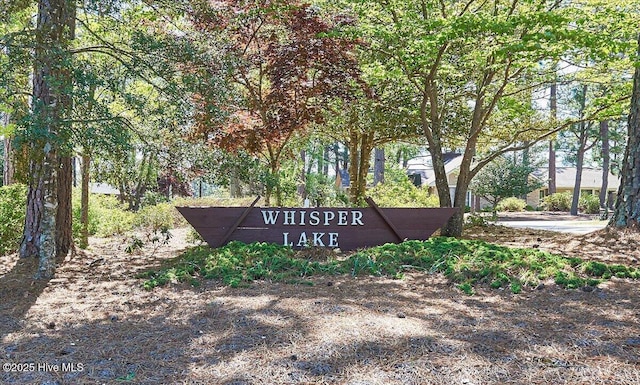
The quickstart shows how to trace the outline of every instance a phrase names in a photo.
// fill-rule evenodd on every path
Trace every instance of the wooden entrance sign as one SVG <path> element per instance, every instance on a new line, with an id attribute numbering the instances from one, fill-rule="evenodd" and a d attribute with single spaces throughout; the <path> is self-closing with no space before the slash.
<path id="1" fill-rule="evenodd" d="M 390 243 L 397 243 L 407 240 L 426 240 L 456 212 L 456 208 L 379 208 L 372 199 L 367 198 L 368 208 L 328 208 L 324 207 L 312 208 L 256 207 L 259 197 L 248 207 L 177 207 L 178 210 L 212 248 L 219 247 L 233 240 L 249 243 L 258 241 L 282 244 L 298 248 L 309 246 L 339 248 L 344 251 Z"/>

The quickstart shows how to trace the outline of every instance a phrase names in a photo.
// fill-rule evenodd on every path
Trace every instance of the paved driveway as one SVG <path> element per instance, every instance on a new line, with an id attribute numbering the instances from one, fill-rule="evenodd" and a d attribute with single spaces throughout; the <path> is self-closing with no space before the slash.
<path id="1" fill-rule="evenodd" d="M 552 221 L 546 220 L 520 221 L 502 221 L 498 221 L 497 224 L 500 225 L 517 228 L 528 228 L 540 230 L 546 230 L 578 234 L 583 234 L 599 230 L 605 227 L 608 221 L 592 220 L 586 221 L 564 220 Z"/>

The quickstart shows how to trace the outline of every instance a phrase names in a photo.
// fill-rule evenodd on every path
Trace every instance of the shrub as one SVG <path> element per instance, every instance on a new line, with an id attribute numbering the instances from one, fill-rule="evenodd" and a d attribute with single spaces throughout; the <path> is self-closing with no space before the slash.
<path id="1" fill-rule="evenodd" d="M 595 214 L 599 213 L 600 209 L 600 201 L 598 196 L 590 194 L 585 194 L 580 197 L 579 204 L 579 208 L 581 212 L 588 214 Z"/>
<path id="2" fill-rule="evenodd" d="M 354 276 L 383 276 L 400 279 L 408 272 L 442 273 L 463 292 L 473 295 L 476 285 L 487 285 L 494 289 L 505 288 L 516 294 L 527 288 L 535 288 L 541 281 L 552 279 L 559 285 L 568 288 L 594 286 L 614 276 L 622 278 L 640 279 L 640 269 L 627 266 L 585 261 L 579 258 L 569 258 L 534 249 L 516 249 L 480 241 L 441 237 L 435 237 L 425 241 L 409 241 L 399 244 L 387 244 L 353 252 L 340 259 L 328 259 L 322 262 L 308 257 L 304 250 L 297 252 L 286 246 L 263 243 L 244 244 L 235 241 L 216 249 L 200 246 L 189 249 L 158 271 L 149 271 L 141 274 L 139 278 L 145 278 L 144 287 L 149 289 L 172 282 L 187 282 L 197 286 L 202 279 L 217 279 L 232 287 L 243 286 L 257 280 L 264 280 L 314 284 L 305 278 L 320 274 L 350 274 Z"/>
<path id="3" fill-rule="evenodd" d="M 469 215 L 466 219 L 465 224 L 467 227 L 473 227 L 477 226 L 482 227 L 487 227 L 489 224 L 489 222 L 484 216 L 480 215 L 474 213 L 474 214 Z"/>
<path id="4" fill-rule="evenodd" d="M 569 211 L 571 207 L 571 202 L 572 198 L 571 194 L 567 192 L 561 193 L 555 193 L 550 195 L 543 198 L 542 205 L 545 210 L 552 211 Z"/>
<path id="5" fill-rule="evenodd" d="M 424 189 L 415 186 L 408 177 L 403 170 L 391 169 L 385 170 L 385 182 L 379 184 L 368 190 L 368 194 L 379 206 L 386 207 L 439 207 L 439 200 L 437 196 L 431 195 Z"/>
<path id="6" fill-rule="evenodd" d="M 173 228 L 175 223 L 179 222 L 181 217 L 175 208 L 173 204 L 167 203 L 161 203 L 154 206 L 145 206 L 136 214 L 135 225 L 141 227 L 155 231 L 165 230 Z"/>
<path id="7" fill-rule="evenodd" d="M 150 206 L 154 206 L 159 204 L 168 202 L 168 198 L 165 195 L 158 192 L 152 191 L 148 191 L 146 192 L 145 192 L 141 200 L 140 205 L 142 207 Z"/>
<path id="8" fill-rule="evenodd" d="M 126 210 L 124 205 L 118 201 L 116 197 L 105 195 L 91 194 L 89 204 L 89 234 L 104 237 L 119 234 L 123 234 L 128 231 L 132 230 L 134 226 L 135 214 Z"/>
<path id="9" fill-rule="evenodd" d="M 135 218 L 135 214 L 124 209 L 120 208 L 111 209 L 103 208 L 97 208 L 96 212 L 100 219 L 97 228 L 96 235 L 103 237 L 114 235 L 120 235 L 132 230 L 134 226 Z"/>
<path id="10" fill-rule="evenodd" d="M 16 251 L 19 245 L 23 230 L 26 212 L 26 208 L 27 186 L 19 184 L 12 184 L 12 185 L 0 187 L 0 255 L 4 255 Z"/>
<path id="11" fill-rule="evenodd" d="M 503 200 L 499 202 L 497 206 L 497 210 L 500 211 L 519 212 L 524 210 L 527 205 L 525 201 L 519 198 L 511 197 Z"/>
<path id="12" fill-rule="evenodd" d="M 181 197 L 175 198 L 173 201 L 174 206 L 189 206 L 202 207 L 209 206 L 232 207 L 240 206 L 243 207 L 250 205 L 255 198 L 255 196 L 249 196 L 241 198 L 224 198 L 213 196 L 206 196 L 202 197 L 188 197 L 190 198 Z"/>

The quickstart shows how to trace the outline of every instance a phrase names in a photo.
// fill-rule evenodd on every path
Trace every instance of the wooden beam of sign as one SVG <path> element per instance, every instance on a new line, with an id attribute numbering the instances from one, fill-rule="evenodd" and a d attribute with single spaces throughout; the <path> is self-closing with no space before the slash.
<path id="1" fill-rule="evenodd" d="M 255 200 L 252 202 L 250 206 L 246 208 L 240 217 L 234 223 L 228 230 L 223 237 L 222 240 L 221 244 L 224 245 L 228 241 L 232 234 L 238 227 L 247 216 L 255 205 L 259 200 L 262 196 L 257 196 Z"/>
<path id="2" fill-rule="evenodd" d="M 377 214 L 381 217 L 386 224 L 392 231 L 397 238 L 399 242 L 403 242 L 405 238 L 401 236 L 398 230 L 384 213 L 377 205 L 372 198 L 366 196 L 365 200 L 369 206 L 375 210 Z"/>

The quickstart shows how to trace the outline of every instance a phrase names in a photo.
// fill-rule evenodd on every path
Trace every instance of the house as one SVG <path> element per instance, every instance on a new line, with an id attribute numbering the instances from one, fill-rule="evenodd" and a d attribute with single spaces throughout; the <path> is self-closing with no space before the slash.
<path id="1" fill-rule="evenodd" d="M 341 169 L 337 170 L 337 171 L 335 183 L 336 188 L 343 190 L 345 190 L 349 188 L 350 184 L 350 176 L 347 170 Z"/>
<path id="2" fill-rule="evenodd" d="M 416 186 L 427 188 L 430 194 L 437 194 L 435 183 L 435 177 L 430 154 L 422 154 L 408 161 L 406 172 Z M 581 194 L 592 194 L 596 195 L 600 193 L 602 178 L 602 169 L 583 167 L 581 183 Z M 444 153 L 443 157 L 451 196 L 454 196 L 460 166 L 462 161 L 462 155 L 457 153 Z M 556 167 L 556 192 L 568 192 L 572 194 L 576 176 L 576 167 Z M 532 177 L 542 181 L 545 186 L 528 194 L 526 198 L 527 204 L 535 208 L 540 205 L 542 198 L 549 195 L 548 186 L 548 168 L 540 168 L 532 174 Z M 614 201 L 620 182 L 618 177 L 609 173 L 607 189 L 610 203 Z M 472 191 L 468 191 L 465 205 L 478 209 L 490 204 L 475 196 Z"/>
<path id="3" fill-rule="evenodd" d="M 431 154 L 422 154 L 408 161 L 406 170 L 407 174 L 416 186 L 428 189 L 429 194 L 437 195 L 435 179 L 435 175 L 431 159 Z M 457 179 L 459 174 L 459 169 L 463 158 L 462 154 L 452 152 L 443 154 L 443 158 L 445 170 L 447 176 L 451 197 L 455 195 Z M 472 200 L 472 195 L 469 191 L 467 194 L 466 204 L 470 207 Z"/>
<path id="4" fill-rule="evenodd" d="M 120 195 L 120 191 L 116 188 L 108 184 L 104 183 L 90 183 L 90 192 L 94 194 L 109 195 L 119 196 Z"/>
<path id="5" fill-rule="evenodd" d="M 582 173 L 580 191 L 580 195 L 599 195 L 602 182 L 602 169 L 588 167 L 584 167 Z M 567 192 L 573 194 L 574 187 L 577 171 L 576 167 L 556 167 L 556 192 L 559 193 Z M 543 187 L 534 191 L 527 195 L 527 203 L 533 207 L 537 207 L 545 196 L 549 195 L 548 183 L 549 177 L 548 168 L 541 168 L 532 173 L 535 177 L 546 183 Z M 609 172 L 608 179 L 607 196 L 607 200 L 613 204 L 620 184 L 620 179 Z"/>

